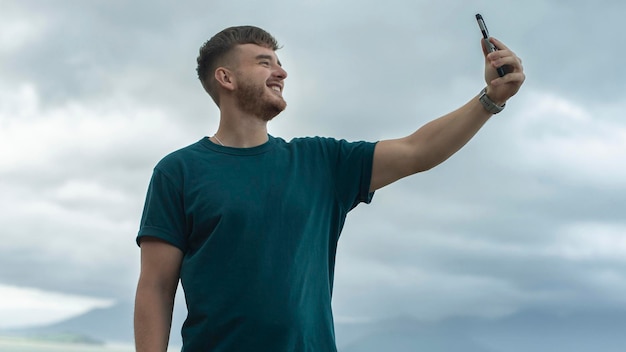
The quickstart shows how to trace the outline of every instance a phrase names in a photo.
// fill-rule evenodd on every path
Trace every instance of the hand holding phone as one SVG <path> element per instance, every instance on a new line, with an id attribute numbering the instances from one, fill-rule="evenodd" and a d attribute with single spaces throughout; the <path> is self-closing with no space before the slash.
<path id="1" fill-rule="evenodd" d="M 487 48 L 488 52 L 490 53 L 498 50 L 489 40 L 490 36 L 483 18 L 481 14 L 476 14 L 476 19 L 483 36 L 483 39 Z M 498 67 L 497 70 L 499 76 L 502 77 L 506 74 L 503 67 Z"/>

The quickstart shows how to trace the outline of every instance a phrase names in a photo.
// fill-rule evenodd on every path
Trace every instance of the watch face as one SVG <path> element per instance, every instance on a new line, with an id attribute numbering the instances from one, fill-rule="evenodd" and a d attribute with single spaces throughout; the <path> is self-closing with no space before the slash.
<path id="1" fill-rule="evenodd" d="M 499 106 L 494 103 L 486 94 L 486 88 L 481 91 L 481 96 L 480 94 L 479 100 L 487 111 L 491 113 L 496 114 L 500 112 L 504 109 L 504 104 L 503 106 Z"/>

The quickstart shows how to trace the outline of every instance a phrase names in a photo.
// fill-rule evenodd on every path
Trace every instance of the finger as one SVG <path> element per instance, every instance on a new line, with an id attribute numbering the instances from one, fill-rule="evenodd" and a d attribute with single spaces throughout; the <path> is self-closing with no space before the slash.
<path id="1" fill-rule="evenodd" d="M 511 67 L 515 71 L 519 70 L 519 71 L 523 70 L 522 64 L 520 59 L 516 56 L 512 55 L 507 55 L 499 57 L 489 57 L 492 66 L 497 68 L 498 67 L 507 66 Z"/>
<path id="2" fill-rule="evenodd" d="M 521 86 L 521 85 L 525 80 L 525 74 L 522 72 L 510 72 L 512 73 L 507 73 L 505 76 L 496 78 L 489 83 L 495 87 L 511 83 L 515 83 Z"/>
<path id="3" fill-rule="evenodd" d="M 497 39 L 493 37 L 490 37 L 489 39 L 491 43 L 495 45 L 499 50 L 509 50 L 509 48 L 500 41 Z"/>
<path id="4" fill-rule="evenodd" d="M 481 41 L 481 45 L 484 56 L 486 57 L 489 53 L 485 42 L 484 39 L 479 40 Z"/>
<path id="5" fill-rule="evenodd" d="M 515 53 L 508 49 L 502 49 L 489 53 L 486 57 L 490 60 L 495 60 L 504 58 L 509 57 L 517 57 Z"/>

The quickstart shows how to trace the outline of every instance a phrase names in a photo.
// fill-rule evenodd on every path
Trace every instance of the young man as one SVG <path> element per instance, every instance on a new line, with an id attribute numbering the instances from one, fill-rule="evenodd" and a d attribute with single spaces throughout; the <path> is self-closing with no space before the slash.
<path id="1" fill-rule="evenodd" d="M 331 304 L 336 245 L 347 213 L 360 202 L 370 203 L 374 191 L 399 179 L 434 167 L 460 149 L 520 88 L 525 78 L 520 59 L 499 41 L 491 40 L 501 50 L 487 55 L 484 46 L 486 90 L 455 111 L 430 122 L 406 137 L 374 143 L 363 142 L 351 143 L 328 138 L 297 138 L 288 142 L 268 134 L 267 123 L 287 106 L 282 94 L 287 75 L 276 55 L 277 43 L 270 34 L 254 26 L 225 28 L 201 47 L 197 70 L 202 85 L 221 110 L 217 133 L 164 157 L 155 168 L 149 188 L 137 242 L 141 248 L 141 272 L 137 289 L 135 312 L 136 351 L 165 351 L 168 343 L 175 292 L 180 278 L 189 313 L 182 330 L 184 351 L 220 352 L 259 351 L 285 352 L 308 351 L 336 351 Z M 498 77 L 496 67 L 505 67 L 507 75 Z"/>

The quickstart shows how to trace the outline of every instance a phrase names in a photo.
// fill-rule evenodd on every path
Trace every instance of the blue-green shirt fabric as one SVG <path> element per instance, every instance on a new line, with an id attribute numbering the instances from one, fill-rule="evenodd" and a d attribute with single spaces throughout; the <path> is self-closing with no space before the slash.
<path id="1" fill-rule="evenodd" d="M 285 140 L 269 136 L 268 142 L 255 148 L 230 148 L 217 145 L 205 138 L 162 159 L 155 168 L 149 187 L 137 242 L 144 236 L 158 237 L 179 248 L 184 254 L 180 275 L 189 313 L 182 329 L 183 351 L 221 352 L 258 351 L 286 352 L 313 351 L 317 352 L 336 351 L 331 305 L 336 247 L 347 213 L 360 202 L 370 203 L 373 194 L 369 192 L 375 143 L 347 141 L 316 137 Z"/>

